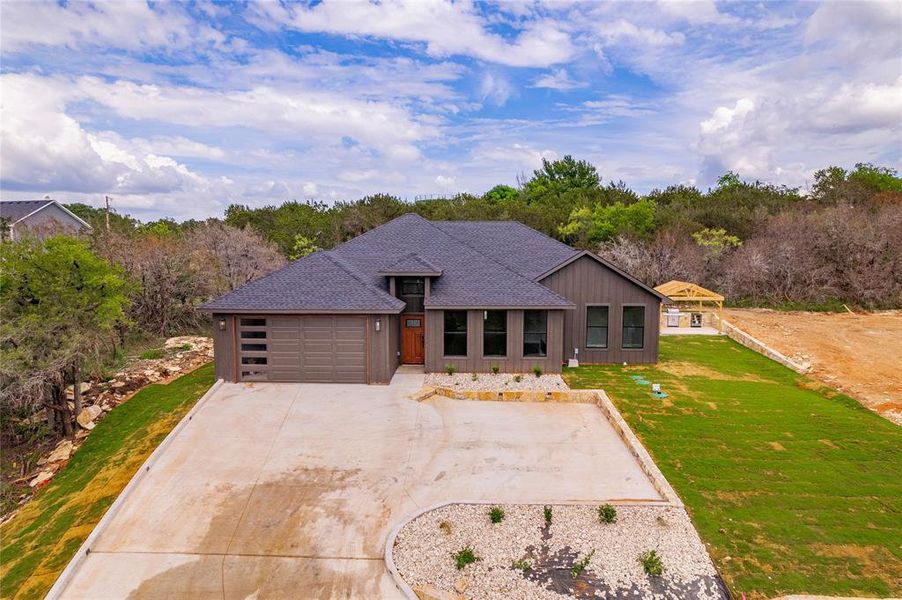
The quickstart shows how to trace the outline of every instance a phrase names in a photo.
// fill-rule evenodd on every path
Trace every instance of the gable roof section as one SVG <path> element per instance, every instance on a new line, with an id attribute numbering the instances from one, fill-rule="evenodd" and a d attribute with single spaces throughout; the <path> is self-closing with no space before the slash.
<path id="1" fill-rule="evenodd" d="M 676 280 L 672 280 L 653 288 L 675 301 L 697 301 L 722 302 L 725 300 L 724 296 L 693 283 Z"/>
<path id="2" fill-rule="evenodd" d="M 586 251 L 579 251 L 568 259 L 537 277 L 536 280 L 540 281 L 571 264 L 584 256 L 592 259 L 621 276 L 650 294 L 657 297 L 666 304 L 672 303 L 669 298 L 654 288 L 648 286 L 611 263 L 592 252 Z"/>
<path id="3" fill-rule="evenodd" d="M 415 214 L 406 214 L 365 233 L 333 249 L 333 253 L 343 258 L 367 275 L 372 285 L 382 285 L 385 277 L 380 275 L 381 264 L 407 256 L 413 248 L 421 259 L 441 270 L 443 275 L 432 284 L 430 295 L 425 304 L 427 308 L 463 307 L 480 308 L 505 307 L 572 308 L 573 304 L 546 287 L 479 252 L 447 233 L 439 226 Z"/>
<path id="4" fill-rule="evenodd" d="M 517 221 L 434 221 L 434 225 L 461 242 L 493 260 L 524 276 L 534 280 L 547 271 L 578 253 L 579 251 Z"/>
<path id="5" fill-rule="evenodd" d="M 91 226 L 60 203 L 55 200 L 49 199 L 44 199 L 40 200 L 16 201 L 6 201 L 0 202 L 0 218 L 6 218 L 10 220 L 10 225 L 14 225 L 42 210 L 52 205 L 63 211 L 68 215 L 76 220 L 84 227 L 90 230 Z"/>
<path id="6" fill-rule="evenodd" d="M 415 253 L 412 253 L 402 257 L 385 268 L 379 271 L 379 275 L 390 276 L 403 276 L 407 275 L 416 276 L 440 276 L 443 272 Z"/>
<path id="7" fill-rule="evenodd" d="M 369 284 L 340 259 L 334 256 L 328 251 L 318 251 L 214 300 L 203 305 L 201 309 L 210 312 L 283 312 L 287 313 L 306 312 L 345 312 L 396 313 L 404 309 L 404 302 Z"/>

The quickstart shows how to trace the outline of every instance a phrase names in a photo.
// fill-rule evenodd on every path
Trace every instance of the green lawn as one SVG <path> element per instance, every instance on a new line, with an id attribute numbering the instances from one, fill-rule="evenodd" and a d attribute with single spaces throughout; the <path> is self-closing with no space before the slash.
<path id="1" fill-rule="evenodd" d="M 165 385 L 152 385 L 142 390 L 125 403 L 117 407 L 104 418 L 73 456 L 68 465 L 17 515 L 0 529 L 0 595 L 4 598 L 42 598 L 116 497 L 153 450 L 215 381 L 211 363 Z"/>
<path id="2" fill-rule="evenodd" d="M 769 598 L 786 593 L 880 596 L 902 596 L 902 429 L 861 407 L 854 400 L 828 389 L 722 337 L 682 336 L 662 338 L 660 362 L 652 366 L 586 366 L 566 371 L 564 377 L 573 388 L 603 388 L 633 428 L 686 505 L 721 574 L 736 597 L 743 592 L 751 598 Z M 630 375 L 641 375 L 648 381 L 661 384 L 669 398 L 653 398 L 648 385 L 637 385 Z"/>

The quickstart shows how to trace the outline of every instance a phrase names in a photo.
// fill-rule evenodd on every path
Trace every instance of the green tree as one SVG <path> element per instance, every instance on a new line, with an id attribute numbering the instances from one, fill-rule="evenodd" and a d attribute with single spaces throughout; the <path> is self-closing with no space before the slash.
<path id="1" fill-rule="evenodd" d="M 48 409 L 48 417 L 60 433 L 71 434 L 72 417 L 63 394 L 66 384 L 75 383 L 82 368 L 97 360 L 102 347 L 114 338 L 117 327 L 127 324 L 126 310 L 133 287 L 121 267 L 110 264 L 93 253 L 84 241 L 66 236 L 55 236 L 42 241 L 31 239 L 0 244 L 0 307 L 4 316 L 0 328 L 0 406 L 4 412 L 31 411 L 42 405 Z"/>
<path id="2" fill-rule="evenodd" d="M 299 234 L 295 236 L 294 246 L 289 254 L 289 260 L 297 260 L 315 252 L 320 249 L 311 239 Z"/>
<path id="3" fill-rule="evenodd" d="M 534 171 L 532 178 L 526 182 L 525 188 L 530 201 L 548 193 L 560 193 L 570 190 L 597 190 L 600 186 L 600 178 L 595 167 L 586 161 L 576 160 L 570 155 L 566 155 L 563 159 L 552 161 L 543 158 L 542 167 Z"/>
<path id="4" fill-rule="evenodd" d="M 561 235 L 582 248 L 608 241 L 618 236 L 645 237 L 654 231 L 655 221 L 655 205 L 651 200 L 643 199 L 631 204 L 625 204 L 619 201 L 609 205 L 596 204 L 593 208 L 584 207 L 576 209 L 571 213 L 569 221 L 558 229 Z"/>
<path id="5" fill-rule="evenodd" d="M 728 234 L 724 228 L 706 228 L 693 233 L 692 237 L 698 245 L 705 249 L 707 257 L 711 259 L 719 258 L 723 253 L 729 249 L 741 247 L 742 241 L 736 236 Z"/>
<path id="6" fill-rule="evenodd" d="M 483 199 L 488 201 L 497 203 L 512 202 L 519 199 L 520 193 L 517 189 L 507 185 L 499 184 L 488 191 L 483 195 Z"/>

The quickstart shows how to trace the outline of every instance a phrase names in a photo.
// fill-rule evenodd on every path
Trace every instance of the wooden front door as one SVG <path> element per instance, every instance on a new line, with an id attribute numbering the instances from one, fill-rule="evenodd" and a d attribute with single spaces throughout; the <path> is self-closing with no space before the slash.
<path id="1" fill-rule="evenodd" d="M 401 324 L 401 362 L 404 364 L 424 364 L 424 315 L 420 314 L 408 314 L 402 315 Z"/>

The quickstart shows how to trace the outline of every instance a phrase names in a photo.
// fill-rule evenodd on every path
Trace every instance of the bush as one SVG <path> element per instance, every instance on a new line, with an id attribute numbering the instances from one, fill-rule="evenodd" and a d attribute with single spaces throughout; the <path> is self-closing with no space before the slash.
<path id="1" fill-rule="evenodd" d="M 499 373 L 500 369 L 499 365 L 495 364 L 494 364 L 492 365 L 491 366 L 491 371 L 493 375 L 497 375 Z"/>
<path id="2" fill-rule="evenodd" d="M 533 372 L 537 378 L 542 376 L 543 374 L 543 369 L 539 366 L 537 366 L 533 368 Z"/>
<path id="3" fill-rule="evenodd" d="M 518 374 L 514 376 L 513 380 L 518 383 L 522 381 L 522 376 Z"/>
<path id="4" fill-rule="evenodd" d="M 519 559 L 512 562 L 512 569 L 516 569 L 524 572 L 532 570 L 532 565 L 528 560 L 524 559 Z"/>
<path id="5" fill-rule="evenodd" d="M 616 522 L 617 516 L 617 512 L 614 506 L 607 504 L 598 507 L 598 511 L 599 521 L 603 523 L 608 523 L 608 524 Z"/>
<path id="6" fill-rule="evenodd" d="M 478 381 L 479 377 L 477 373 L 472 373 L 471 378 L 472 381 Z"/>
<path id="7" fill-rule="evenodd" d="M 649 576 L 658 577 L 662 575 L 664 570 L 664 566 L 662 560 L 655 550 L 650 550 L 639 555 L 638 560 L 642 564 L 644 572 Z"/>
<path id="8" fill-rule="evenodd" d="M 452 364 L 448 364 L 447 366 L 446 364 L 445 371 L 446 371 L 448 375 L 452 375 L 456 372 L 456 368 Z"/>
<path id="9" fill-rule="evenodd" d="M 489 511 L 489 515 L 490 521 L 494 524 L 500 523 L 505 517 L 505 513 L 503 509 L 499 506 L 492 506 Z"/>
<path id="10" fill-rule="evenodd" d="M 468 565 L 476 562 L 481 559 L 476 556 L 474 551 L 471 547 L 467 546 L 457 552 L 454 556 L 456 567 L 459 571 Z"/>
<path id="11" fill-rule="evenodd" d="M 584 572 L 592 558 L 594 556 L 595 550 L 593 550 L 587 554 L 577 561 L 572 564 L 571 570 L 571 574 L 573 578 L 577 577 L 583 572 Z"/>
<path id="12" fill-rule="evenodd" d="M 543 510 L 544 518 L 546 525 L 550 525 L 552 521 L 553 514 L 553 510 L 550 505 L 546 505 Z"/>

